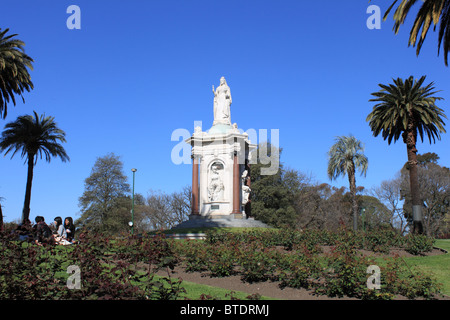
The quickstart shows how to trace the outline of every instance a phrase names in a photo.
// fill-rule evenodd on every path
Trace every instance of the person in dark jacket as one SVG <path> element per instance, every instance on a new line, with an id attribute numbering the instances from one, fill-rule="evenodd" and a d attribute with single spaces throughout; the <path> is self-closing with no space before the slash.
<path id="1" fill-rule="evenodd" d="M 34 227 L 34 240 L 37 245 L 48 244 L 54 244 L 54 243 L 53 233 L 50 228 L 45 222 L 45 221 L 44 217 L 40 216 L 36 216 L 35 221 L 36 223 Z"/>

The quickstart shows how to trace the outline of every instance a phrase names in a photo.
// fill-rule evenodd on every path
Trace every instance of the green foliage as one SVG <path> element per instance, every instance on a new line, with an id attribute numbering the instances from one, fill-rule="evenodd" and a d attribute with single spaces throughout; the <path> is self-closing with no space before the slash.
<path id="1" fill-rule="evenodd" d="M 241 268 L 240 272 L 242 280 L 249 283 L 256 282 L 265 281 L 273 278 L 274 274 L 276 271 L 277 262 L 280 257 L 279 253 L 272 249 L 266 248 L 260 243 L 257 245 L 246 245 L 242 247 L 240 251 L 239 264 Z"/>
<path id="2" fill-rule="evenodd" d="M 166 239 L 162 233 L 145 237 L 119 237 L 113 238 L 97 233 L 80 233 L 80 244 L 68 246 L 49 246 L 42 247 L 26 242 L 19 242 L 5 235 L 0 238 L 0 299 L 167 299 L 179 299 L 183 293 L 182 281 L 169 277 L 154 277 L 155 271 L 163 269 L 168 271 L 178 265 L 189 271 L 199 271 L 214 277 L 226 277 L 238 274 L 244 282 L 278 281 L 281 287 L 303 288 L 310 289 L 321 295 L 355 297 L 361 299 L 391 299 L 397 295 L 403 295 L 411 299 L 422 298 L 431 299 L 440 293 L 441 288 L 432 275 L 418 269 L 410 269 L 401 258 L 389 258 L 381 267 L 381 290 L 367 289 L 367 267 L 375 262 L 360 253 L 361 248 L 378 247 L 381 243 L 402 245 L 406 247 L 408 243 L 414 243 L 419 253 L 428 248 L 430 240 L 420 236 L 403 237 L 385 230 L 370 236 L 343 229 L 333 233 L 322 230 L 289 231 L 281 230 L 260 229 L 241 232 L 211 231 L 205 241 Z M 67 268 L 71 265 L 77 265 L 81 271 L 81 289 L 67 289 Z M 320 248 L 325 245 L 332 249 L 325 252 Z M 376 241 L 377 245 L 369 245 L 367 241 Z M 205 299 L 215 298 L 206 294 Z M 233 293 L 229 298 L 234 299 Z"/>
<path id="3" fill-rule="evenodd" d="M 277 149 L 269 143 L 265 143 L 258 146 L 257 152 L 258 158 L 255 164 L 252 164 L 250 173 L 252 194 L 251 195 L 252 213 L 254 213 L 255 218 L 263 222 L 278 227 L 283 226 L 285 227 L 294 225 L 296 213 L 293 205 L 294 195 L 292 188 L 291 179 L 285 179 L 286 171 L 280 161 L 281 149 Z M 272 174 L 262 174 L 262 170 L 271 166 L 276 166 L 276 173 Z M 264 158 L 269 158 L 274 162 L 266 166 Z"/>
<path id="4" fill-rule="evenodd" d="M 366 268 L 374 263 L 372 261 L 358 253 L 355 238 L 353 233 L 344 233 L 331 252 L 328 257 L 326 266 L 322 276 L 325 280 L 318 285 L 317 292 L 331 296 L 345 296 L 361 298 L 368 289 L 366 284 L 367 278 Z"/>
<path id="5" fill-rule="evenodd" d="M 415 235 L 411 234 L 406 236 L 405 241 L 405 250 L 414 255 L 420 255 L 424 253 L 432 251 L 435 239 L 428 237 L 424 235 Z"/>
<path id="6" fill-rule="evenodd" d="M 362 246 L 363 248 L 374 252 L 389 253 L 390 249 L 394 247 L 401 247 L 403 242 L 403 237 L 400 236 L 395 230 L 387 228 L 388 229 L 374 229 L 369 232 L 365 233 L 359 233 L 359 235 L 362 239 Z"/>
<path id="7" fill-rule="evenodd" d="M 422 86 L 427 76 L 423 76 L 417 81 L 411 76 L 405 80 L 398 78 L 393 80 L 394 84 L 385 85 L 379 84 L 381 90 L 371 94 L 375 97 L 369 101 L 377 102 L 372 111 L 367 117 L 366 121 L 368 121 L 374 136 L 382 135 L 383 139 L 387 139 L 389 144 L 393 141 L 397 141 L 401 136 L 406 144 L 406 136 L 402 133 L 412 130 L 415 136 L 419 133 L 422 142 L 424 135 L 427 135 L 430 143 L 436 139 L 440 139 L 440 132 L 445 133 L 443 118 L 447 118 L 443 110 L 435 105 L 436 100 L 440 100 L 443 98 L 432 96 L 437 92 L 434 91 L 433 82 L 423 87 Z"/>
<path id="8" fill-rule="evenodd" d="M 251 282 L 262 281 L 279 281 L 281 287 L 287 287 L 313 289 L 317 294 L 342 297 L 347 296 L 370 300 L 391 300 L 397 295 L 404 295 L 411 299 L 419 297 L 431 299 L 440 293 L 440 286 L 432 276 L 418 269 L 413 275 L 400 258 L 392 258 L 382 270 L 382 286 L 380 290 L 368 289 L 367 284 L 368 277 L 367 268 L 376 263 L 359 251 L 364 249 L 376 252 L 388 253 L 390 248 L 408 248 L 410 243 L 418 243 L 416 254 L 424 252 L 432 241 L 423 236 L 415 235 L 404 237 L 391 229 L 373 230 L 367 233 L 355 232 L 345 229 L 334 232 L 323 230 L 307 230 L 303 231 L 287 230 L 263 230 L 258 231 L 240 232 L 213 231 L 209 233 L 204 245 L 208 247 L 204 251 L 210 253 L 209 246 L 215 249 L 220 246 L 220 250 L 239 265 L 235 269 L 240 274 L 243 281 Z M 208 270 L 218 276 L 214 268 L 223 268 L 223 263 L 207 256 L 203 258 L 210 260 Z M 321 250 L 321 246 L 331 246 L 331 252 L 325 253 Z M 240 248 L 237 254 L 236 245 Z M 281 254 L 281 249 L 286 251 Z M 182 250 L 178 252 L 183 255 Z"/>
<path id="9" fill-rule="evenodd" d="M 384 285 L 382 289 L 383 292 L 389 292 L 402 295 L 410 299 L 421 297 L 427 299 L 431 299 L 441 294 L 441 286 L 431 274 L 424 272 L 417 268 L 415 269 L 410 269 L 403 259 L 392 259 L 387 262 L 386 266 L 381 269 L 382 281 Z"/>
<path id="10" fill-rule="evenodd" d="M 67 246 L 47 246 L 43 247 L 28 243 L 15 241 L 6 236 L 0 237 L 0 299 L 85 299 L 89 300 L 104 299 L 176 299 L 182 292 L 179 281 L 171 279 L 154 279 L 151 267 L 160 268 L 173 268 L 174 262 L 174 255 L 163 237 L 154 237 L 143 239 L 132 238 L 127 241 L 125 239 L 113 240 L 99 234 L 84 233 L 79 235 L 80 243 L 75 245 Z M 68 289 L 67 284 L 68 275 L 67 270 L 68 265 L 75 265 L 79 267 L 81 272 L 81 289 Z M 137 262 L 144 263 L 148 268 L 137 268 Z"/>
<path id="11" fill-rule="evenodd" d="M 350 135 L 351 136 L 341 136 L 336 138 L 335 142 L 328 152 L 328 167 L 327 169 L 328 177 L 332 180 L 342 175 L 346 175 L 354 177 L 356 170 L 360 170 L 362 174 L 366 174 L 368 167 L 368 159 L 364 154 L 364 147 L 361 141 Z"/>
<path id="12" fill-rule="evenodd" d="M 317 279 L 321 276 L 322 270 L 322 261 L 320 260 L 318 255 L 294 251 L 288 254 L 287 254 L 280 260 L 278 265 L 280 269 L 279 275 L 280 287 L 282 288 L 286 287 L 310 289 L 315 284 Z"/>
<path id="13" fill-rule="evenodd" d="M 211 273 L 212 276 L 219 277 L 226 277 L 234 274 L 234 269 L 236 258 L 236 249 L 231 247 L 227 244 L 221 244 L 209 248 L 209 252 L 208 269 Z"/>
<path id="14" fill-rule="evenodd" d="M 25 91 L 31 91 L 34 87 L 28 69 L 33 70 L 32 62 L 34 62 L 32 58 L 25 54 L 24 49 L 25 43 L 18 39 L 13 39 L 18 34 L 13 34 L 7 35 L 9 29 L 2 30 L 0 27 L 0 118 L 5 118 L 7 114 L 7 104 L 11 101 L 14 105 L 16 104 L 15 95 L 19 95 L 24 103 L 24 99 L 22 93 Z"/>
<path id="15" fill-rule="evenodd" d="M 97 159 L 89 177 L 85 179 L 85 190 L 79 200 L 82 215 L 75 223 L 83 228 L 98 232 L 105 232 L 109 234 L 116 234 L 122 232 L 127 232 L 127 223 L 130 219 L 131 199 L 127 199 L 127 193 L 130 192 L 130 187 L 127 181 L 127 177 L 123 171 L 123 164 L 118 156 L 111 153 Z"/>
<path id="16" fill-rule="evenodd" d="M 413 26 L 410 31 L 408 46 L 417 46 L 416 53 L 418 56 L 432 22 L 434 25 L 434 30 L 436 30 L 437 25 L 440 24 L 438 40 L 438 55 L 440 52 L 442 43 L 442 50 L 444 54 L 444 61 L 446 66 L 448 66 L 448 53 L 450 50 L 450 16 L 449 12 L 450 8 L 450 4 L 448 0 L 430 0 L 426 1 L 423 1 L 421 7 L 417 12 Z M 404 23 L 411 9 L 419 1 L 401 0 L 393 16 L 395 22 L 393 30 L 397 34 L 401 25 Z M 384 15 L 384 19 L 386 19 L 392 9 L 399 0 L 394 0 Z"/>
<path id="17" fill-rule="evenodd" d="M 207 248 L 202 242 L 194 240 L 188 240 L 183 242 L 175 242 L 175 249 L 178 254 L 183 254 L 185 266 L 185 270 L 189 272 L 199 272 L 207 270 L 208 263 L 208 259 Z"/>

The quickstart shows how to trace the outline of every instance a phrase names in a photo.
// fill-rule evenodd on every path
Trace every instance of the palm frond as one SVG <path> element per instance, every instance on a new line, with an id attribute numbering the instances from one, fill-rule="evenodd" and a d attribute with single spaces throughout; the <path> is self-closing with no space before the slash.
<path id="1" fill-rule="evenodd" d="M 328 164 L 327 173 L 331 181 L 342 175 L 348 174 L 351 170 L 353 173 L 357 170 L 361 171 L 361 175 L 366 175 L 368 167 L 368 158 L 363 154 L 364 150 L 364 147 L 361 141 L 357 140 L 354 136 L 350 135 L 351 136 L 341 136 L 336 138 L 328 153 Z"/>
<path id="2" fill-rule="evenodd" d="M 397 141 L 407 129 L 409 124 L 414 124 L 416 134 L 418 133 L 422 141 L 426 135 L 431 142 L 441 138 L 440 134 L 446 132 L 444 127 L 445 123 L 443 119 L 447 118 L 442 109 L 436 106 L 435 102 L 443 99 L 434 95 L 439 91 L 434 91 L 434 83 L 432 82 L 425 86 L 422 85 L 427 77 L 423 76 L 416 81 L 412 76 L 405 80 L 399 78 L 394 80 L 394 84 L 388 86 L 380 84 L 381 90 L 371 94 L 375 97 L 368 101 L 377 102 L 372 111 L 366 118 L 372 131 L 374 136 L 381 134 L 384 139 L 390 144 Z"/>
<path id="3" fill-rule="evenodd" d="M 20 96 L 24 102 L 23 92 L 32 90 L 34 87 L 28 69 L 33 70 L 32 58 L 25 54 L 24 49 L 25 44 L 22 40 L 13 39 L 17 34 L 7 35 L 6 34 L 10 29 L 0 30 L 0 118 L 5 118 L 7 114 L 7 106 L 11 101 L 14 105 L 16 104 L 15 95 Z"/>
<path id="4" fill-rule="evenodd" d="M 11 158 L 19 152 L 26 162 L 28 155 L 32 155 L 36 162 L 38 157 L 43 158 L 49 163 L 53 157 L 58 157 L 64 162 L 70 160 L 65 150 L 60 143 L 66 142 L 65 136 L 65 132 L 58 127 L 53 117 L 47 117 L 44 115 L 38 115 L 34 110 L 34 115 L 27 115 L 18 117 L 16 121 L 6 124 L 0 140 L 0 151 L 6 154 L 12 153 Z"/>
<path id="5" fill-rule="evenodd" d="M 411 30 L 408 42 L 408 46 L 416 47 L 416 55 L 419 55 L 427 34 L 432 24 L 434 25 L 433 30 L 435 31 L 438 24 L 440 23 L 438 42 L 438 55 L 441 53 L 441 44 L 443 48 L 445 65 L 448 66 L 448 53 L 450 49 L 450 0 L 422 0 L 423 3 L 416 16 Z M 394 14 L 393 18 L 395 22 L 393 28 L 394 32 L 397 34 L 401 25 L 404 23 L 411 9 L 419 0 L 401 0 Z M 399 0 L 395 0 L 384 14 L 384 21 L 398 1 Z"/>

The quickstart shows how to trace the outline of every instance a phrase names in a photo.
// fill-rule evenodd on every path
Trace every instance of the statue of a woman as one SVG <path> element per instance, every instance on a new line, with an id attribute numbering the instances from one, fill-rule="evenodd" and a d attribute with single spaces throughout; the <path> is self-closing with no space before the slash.
<path id="1" fill-rule="evenodd" d="M 213 125 L 221 123 L 222 124 L 226 124 L 231 125 L 230 112 L 230 107 L 232 100 L 229 86 L 228 86 L 224 77 L 221 77 L 219 87 L 215 90 L 213 84 L 212 88 L 214 95 L 214 120 Z"/>
<path id="2" fill-rule="evenodd" d="M 210 201 L 216 201 L 221 200 L 223 199 L 223 195 L 224 185 L 221 176 L 220 172 L 223 168 L 222 164 L 217 163 L 213 163 L 210 170 L 210 174 L 208 190 L 208 197 Z"/>

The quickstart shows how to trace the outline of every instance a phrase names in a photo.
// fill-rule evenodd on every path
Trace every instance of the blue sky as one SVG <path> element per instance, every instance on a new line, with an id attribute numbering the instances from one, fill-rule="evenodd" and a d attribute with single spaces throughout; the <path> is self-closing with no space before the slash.
<path id="1" fill-rule="evenodd" d="M 400 141 L 390 146 L 380 137 L 374 138 L 365 119 L 372 109 L 371 93 L 379 90 L 378 83 L 392 83 L 392 78 L 427 75 L 427 82 L 434 82 L 444 100 L 437 104 L 450 116 L 449 69 L 437 52 L 436 32 L 430 32 L 419 56 L 406 43 L 414 16 L 410 16 L 397 36 L 392 30 L 392 15 L 377 29 L 367 29 L 367 7 L 371 4 L 380 6 L 382 15 L 392 0 L 350 1 L 243 1 L 169 0 L 159 1 L 129 0 L 16 1 L 3 2 L 0 14 L 0 29 L 8 28 L 26 43 L 26 51 L 35 61 L 31 75 L 36 89 L 24 94 L 26 104 L 9 105 L 7 118 L 0 121 L 0 127 L 22 115 L 36 111 L 53 117 L 67 135 L 66 151 L 72 160 L 66 164 L 55 158 L 50 164 L 40 159 L 35 169 L 30 218 L 41 215 L 51 222 L 55 216 L 79 217 L 78 199 L 84 191 L 84 180 L 89 176 L 96 159 L 111 152 L 120 156 L 131 185 L 133 167 L 137 168 L 135 190 L 145 196 L 149 190 L 178 191 L 191 182 L 191 166 L 186 164 L 175 165 L 171 159 L 171 151 L 180 142 L 171 140 L 172 131 L 181 128 L 193 131 L 195 121 L 202 121 L 204 131 L 212 125 L 213 115 L 212 85 L 218 86 L 220 77 L 226 78 L 232 94 L 231 117 L 243 130 L 278 129 L 284 165 L 313 176 L 317 181 L 348 187 L 347 176 L 331 183 L 326 176 L 327 153 L 336 136 L 352 134 L 365 143 L 369 166 L 366 178 L 357 176 L 357 184 L 369 189 L 394 176 L 406 161 L 406 146 Z M 26 166 L 21 158 L 1 155 L 0 160 L 0 192 L 6 222 L 16 220 L 21 217 L 26 181 Z M 450 166 L 450 135 L 444 134 L 436 144 L 418 143 L 419 153 L 436 152 L 442 165 Z M 81 30 L 68 30 L 66 8 L 74 4 L 81 8 Z"/>

